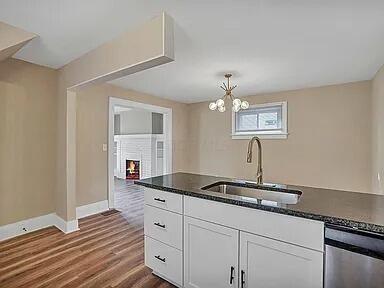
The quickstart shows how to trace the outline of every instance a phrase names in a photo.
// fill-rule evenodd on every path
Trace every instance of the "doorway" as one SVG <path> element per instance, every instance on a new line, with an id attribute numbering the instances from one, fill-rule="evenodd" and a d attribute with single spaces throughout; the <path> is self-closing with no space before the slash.
<path id="1" fill-rule="evenodd" d="M 127 181 L 132 181 L 171 173 L 172 169 L 172 109 L 113 97 L 109 97 L 109 104 L 108 147 L 108 200 L 109 208 L 115 208 L 115 179 Z"/>

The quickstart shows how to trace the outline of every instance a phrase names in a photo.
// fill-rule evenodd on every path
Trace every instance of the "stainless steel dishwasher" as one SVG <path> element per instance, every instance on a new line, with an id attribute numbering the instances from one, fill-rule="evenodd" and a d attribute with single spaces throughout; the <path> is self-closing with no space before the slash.
<path id="1" fill-rule="evenodd" d="M 325 288 L 384 288 L 384 236 L 372 233 L 335 226 L 328 225 L 325 229 L 325 280 Z"/>

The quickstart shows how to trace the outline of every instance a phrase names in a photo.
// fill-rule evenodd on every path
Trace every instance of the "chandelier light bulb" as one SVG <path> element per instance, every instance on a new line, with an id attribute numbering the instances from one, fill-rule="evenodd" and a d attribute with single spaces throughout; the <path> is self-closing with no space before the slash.
<path id="1" fill-rule="evenodd" d="M 219 112 L 225 112 L 226 109 L 225 106 L 219 106 L 218 109 Z"/>
<path id="2" fill-rule="evenodd" d="M 223 99 L 218 99 L 216 102 L 217 107 L 219 107 L 219 108 L 224 106 L 224 104 L 225 104 Z"/>
<path id="3" fill-rule="evenodd" d="M 233 106 L 240 106 L 242 104 L 241 100 L 237 98 L 238 99 L 234 99 L 233 102 Z"/>
<path id="4" fill-rule="evenodd" d="M 209 109 L 213 111 L 217 109 L 217 104 L 215 102 L 211 102 L 209 105 Z"/>
<path id="5" fill-rule="evenodd" d="M 236 105 L 235 104 L 232 108 L 232 109 L 234 112 L 238 112 L 240 110 L 240 106 Z"/>
<path id="6" fill-rule="evenodd" d="M 242 101 L 241 104 L 241 109 L 248 109 L 249 107 L 249 103 L 246 101 Z"/>

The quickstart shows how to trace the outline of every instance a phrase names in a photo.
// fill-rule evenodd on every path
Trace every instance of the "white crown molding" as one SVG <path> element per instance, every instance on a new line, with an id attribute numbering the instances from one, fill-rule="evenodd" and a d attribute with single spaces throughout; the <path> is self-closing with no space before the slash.
<path id="1" fill-rule="evenodd" d="M 101 201 L 93 203 L 86 205 L 80 206 L 76 208 L 76 218 L 79 219 L 92 215 L 100 213 L 108 210 L 109 208 L 108 204 L 108 200 L 105 200 Z"/>

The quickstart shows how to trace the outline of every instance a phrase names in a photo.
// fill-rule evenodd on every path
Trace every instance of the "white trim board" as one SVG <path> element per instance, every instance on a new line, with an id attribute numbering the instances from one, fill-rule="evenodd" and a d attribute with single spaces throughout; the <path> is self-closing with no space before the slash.
<path id="1" fill-rule="evenodd" d="M 66 234 L 79 230 L 78 225 L 78 221 L 74 220 L 66 222 L 60 217 L 54 213 L 49 214 L 36 217 L 23 220 L 18 222 L 5 225 L 0 227 L 0 241 L 1 241 L 32 232 L 38 230 L 49 227 L 54 226 Z"/>
<path id="2" fill-rule="evenodd" d="M 5 225 L 0 227 L 0 241 L 6 240 L 14 237 L 22 235 L 45 228 L 54 226 L 66 234 L 77 231 L 79 230 L 78 223 L 78 219 L 99 213 L 103 212 L 108 210 L 108 200 L 105 200 L 85 205 L 76 208 L 76 213 L 77 219 L 70 221 L 65 221 L 55 213 L 40 216 Z"/>
<path id="3" fill-rule="evenodd" d="M 124 139 L 141 138 L 157 138 L 161 139 L 163 138 L 163 134 L 127 134 L 123 135 L 114 135 L 114 140 L 120 139 Z"/>
<path id="4" fill-rule="evenodd" d="M 85 205 L 77 207 L 76 210 L 76 218 L 79 219 L 92 215 L 100 213 L 108 210 L 109 208 L 108 204 L 108 200 L 104 200 L 102 201 L 101 201 Z"/>
<path id="5" fill-rule="evenodd" d="M 78 220 L 65 221 L 60 217 L 56 215 L 56 223 L 53 225 L 55 226 L 59 229 L 66 234 L 74 232 L 79 230 L 78 224 Z"/>

